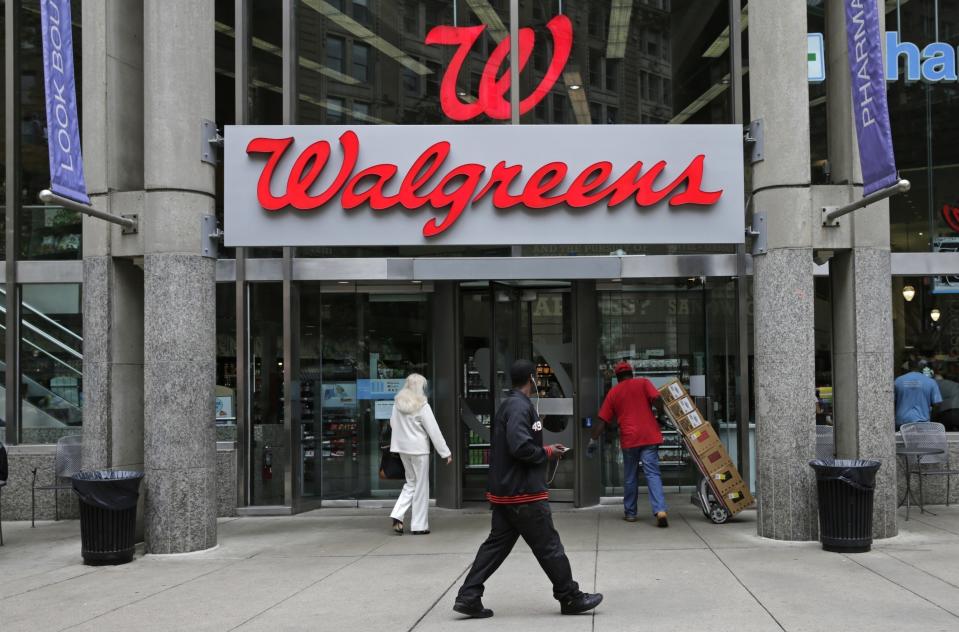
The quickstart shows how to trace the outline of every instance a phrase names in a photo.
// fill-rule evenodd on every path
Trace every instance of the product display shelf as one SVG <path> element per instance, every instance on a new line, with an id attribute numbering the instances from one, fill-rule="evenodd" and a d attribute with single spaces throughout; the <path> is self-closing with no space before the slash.
<path id="1" fill-rule="evenodd" d="M 317 462 L 316 447 L 317 449 L 314 409 L 313 385 L 311 381 L 303 381 L 301 388 L 301 437 L 300 446 L 302 469 L 300 467 L 301 483 L 314 481 Z"/>

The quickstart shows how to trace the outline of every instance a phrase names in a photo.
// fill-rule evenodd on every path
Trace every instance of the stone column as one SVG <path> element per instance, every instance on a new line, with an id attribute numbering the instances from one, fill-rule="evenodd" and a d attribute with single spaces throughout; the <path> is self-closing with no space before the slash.
<path id="1" fill-rule="evenodd" d="M 837 253 L 830 262 L 832 297 L 834 414 L 837 458 L 877 459 L 882 463 L 877 479 L 874 507 L 873 536 L 879 538 L 897 535 L 896 514 L 897 505 L 893 389 L 893 345 L 889 208 L 886 200 L 844 216 L 841 221 L 849 226 L 850 248 Z M 852 106 L 843 3 L 830 3 L 827 8 L 827 48 L 829 52 L 828 115 L 829 156 L 834 182 L 850 187 L 849 200 L 862 196 L 862 176 Z M 881 21 L 884 14 L 883 3 L 877 1 Z"/>
<path id="2" fill-rule="evenodd" d="M 139 469 L 143 469 L 143 350 L 142 346 L 143 306 L 142 272 L 128 259 L 117 259 L 112 237 L 120 231 L 101 219 L 83 217 L 83 274 L 84 420 L 83 468 Z M 143 90 L 142 45 L 143 16 L 141 3 L 117 3 L 104 0 L 89 0 L 82 5 L 83 33 L 83 140 L 86 180 L 94 207 L 118 214 L 137 212 L 143 196 L 138 193 L 112 193 L 142 189 L 143 176 L 142 97 Z"/>
<path id="3" fill-rule="evenodd" d="M 753 212 L 766 214 L 768 253 L 754 257 L 756 446 L 758 517 L 758 535 L 785 540 L 812 540 L 818 536 L 814 474 L 806 463 L 814 457 L 815 436 L 814 291 L 810 212 L 810 148 L 806 56 L 806 7 L 804 3 L 761 2 L 750 5 L 750 80 L 751 118 L 763 120 L 765 159 L 753 166 Z"/>
<path id="4" fill-rule="evenodd" d="M 144 315 L 145 395 L 144 433 L 146 476 L 146 546 L 149 553 L 177 553 L 208 549 L 216 544 L 214 391 L 215 375 L 215 291 L 214 260 L 200 256 L 200 217 L 214 214 L 214 167 L 200 160 L 200 120 L 214 118 L 214 3 L 210 0 L 145 0 L 144 5 L 144 169 L 145 209 L 141 222 L 144 244 L 145 311 Z"/>
<path id="5" fill-rule="evenodd" d="M 857 247 L 839 254 L 830 261 L 830 274 L 833 291 L 833 375 L 835 406 L 835 433 L 838 458 L 876 459 L 882 463 L 877 478 L 874 506 L 873 536 L 879 538 L 897 535 L 896 514 L 897 501 L 895 444 L 894 437 L 892 323 L 891 314 L 890 253 L 888 247 Z"/>

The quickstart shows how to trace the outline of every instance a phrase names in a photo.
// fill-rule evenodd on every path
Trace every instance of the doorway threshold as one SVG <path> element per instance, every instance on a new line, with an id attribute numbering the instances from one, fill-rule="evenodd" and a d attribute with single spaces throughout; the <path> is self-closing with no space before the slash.
<path id="1" fill-rule="evenodd" d="M 238 507 L 236 511 L 239 517 L 274 516 L 289 516 L 293 514 L 293 509 L 289 506 L 248 506 L 246 507 Z"/>

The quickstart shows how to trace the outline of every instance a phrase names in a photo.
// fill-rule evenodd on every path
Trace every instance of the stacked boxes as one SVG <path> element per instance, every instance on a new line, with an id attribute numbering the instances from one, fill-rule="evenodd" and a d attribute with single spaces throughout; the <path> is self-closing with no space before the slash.
<path id="1" fill-rule="evenodd" d="M 715 495 L 732 515 L 754 503 L 748 487 L 733 464 L 715 431 L 698 409 L 693 400 L 679 381 L 672 381 L 659 389 L 669 417 L 682 434 L 687 445 L 702 474 L 709 481 Z"/>

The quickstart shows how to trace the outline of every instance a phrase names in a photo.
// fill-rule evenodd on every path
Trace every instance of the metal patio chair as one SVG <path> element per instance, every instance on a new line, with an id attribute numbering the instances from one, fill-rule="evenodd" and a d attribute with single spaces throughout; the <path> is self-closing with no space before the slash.
<path id="1" fill-rule="evenodd" d="M 822 460 L 835 458 L 835 453 L 834 430 L 832 426 L 825 425 L 816 425 L 816 448 L 815 453 L 816 459 Z"/>
<path id="2" fill-rule="evenodd" d="M 919 475 L 920 506 L 923 504 L 923 478 L 929 476 L 946 476 L 946 506 L 950 505 L 950 480 L 952 475 L 959 475 L 959 471 L 950 467 L 949 449 L 944 426 L 935 422 L 915 422 L 903 424 L 900 429 L 905 448 L 931 449 L 942 451 L 934 454 L 916 456 L 916 469 L 909 472 L 909 479 L 914 475 Z M 907 479 L 907 492 L 911 481 Z M 923 466 L 934 466 L 924 470 Z"/>
<path id="3" fill-rule="evenodd" d="M 55 503 L 55 520 L 59 520 L 59 512 L 58 499 L 60 490 L 72 490 L 70 479 L 73 475 L 81 470 L 81 460 L 82 454 L 81 447 L 82 435 L 70 435 L 57 440 L 54 467 L 54 483 L 50 485 L 37 485 L 37 478 L 38 468 L 33 468 L 33 478 L 31 492 L 31 527 L 35 527 L 35 507 L 36 491 L 54 491 Z"/>

